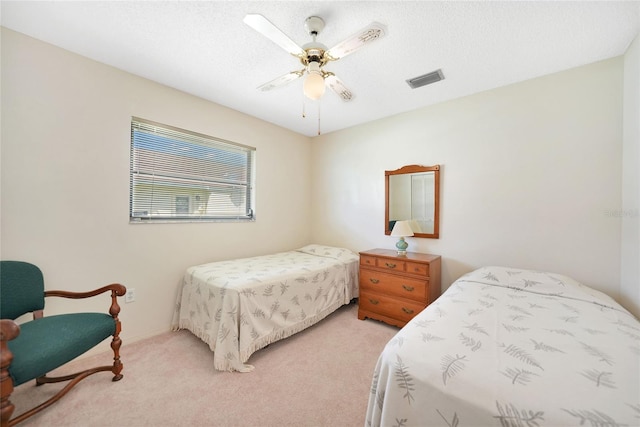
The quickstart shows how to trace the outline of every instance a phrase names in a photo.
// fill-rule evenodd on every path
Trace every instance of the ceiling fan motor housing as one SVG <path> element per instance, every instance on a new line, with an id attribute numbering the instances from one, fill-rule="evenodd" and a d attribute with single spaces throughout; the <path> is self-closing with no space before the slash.
<path id="1" fill-rule="evenodd" d="M 305 45 L 303 48 L 306 54 L 307 55 L 300 58 L 301 63 L 305 66 L 308 66 L 310 63 L 315 62 L 322 66 L 328 61 L 325 57 L 325 52 L 326 50 L 323 45 L 322 47 L 318 46 L 319 44 L 314 43 L 310 43 L 311 46 Z"/>
<path id="2" fill-rule="evenodd" d="M 313 39 L 313 41 L 302 46 L 302 47 L 306 54 L 306 57 L 301 57 L 301 62 L 304 66 L 308 66 L 311 63 L 316 62 L 322 67 L 326 62 L 325 53 L 327 49 L 325 45 L 316 42 L 316 36 L 325 28 L 325 23 L 323 19 L 317 16 L 310 16 L 305 21 L 304 28 Z"/>

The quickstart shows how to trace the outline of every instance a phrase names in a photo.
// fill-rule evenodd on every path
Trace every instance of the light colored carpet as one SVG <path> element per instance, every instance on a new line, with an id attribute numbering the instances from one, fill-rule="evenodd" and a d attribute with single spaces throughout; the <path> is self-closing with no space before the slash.
<path id="1" fill-rule="evenodd" d="M 128 345 L 125 341 L 121 350 L 124 378 L 118 382 L 111 382 L 111 372 L 98 373 L 82 381 L 58 402 L 25 422 L 21 426 L 331 426 L 363 426 L 373 372 L 378 356 L 386 343 L 394 336 L 398 329 L 373 320 L 357 320 L 357 303 L 343 307 L 316 325 L 253 354 L 248 362 L 256 367 L 252 373 L 234 373 L 218 372 L 213 369 L 213 354 L 206 344 L 187 331 L 170 332 Z M 14 416 L 45 400 L 64 385 L 52 384 L 35 387 L 32 382 L 16 388 L 11 399 L 16 406 Z M 112 353 L 108 352 L 74 362 L 58 372 L 70 373 L 77 368 L 111 363 Z M 108 350 L 108 342 L 101 344 Z"/>

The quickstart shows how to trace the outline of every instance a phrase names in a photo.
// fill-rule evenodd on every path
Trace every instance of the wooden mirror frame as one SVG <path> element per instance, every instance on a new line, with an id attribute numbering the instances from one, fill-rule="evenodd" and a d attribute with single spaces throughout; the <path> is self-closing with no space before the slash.
<path id="1" fill-rule="evenodd" d="M 414 233 L 413 237 L 428 238 L 439 238 L 439 206 L 440 184 L 440 165 L 429 166 L 413 165 L 408 165 L 395 170 L 385 171 L 385 234 L 390 236 L 391 230 L 389 227 L 389 176 L 394 175 L 430 172 L 434 172 L 434 228 L 433 233 Z"/>

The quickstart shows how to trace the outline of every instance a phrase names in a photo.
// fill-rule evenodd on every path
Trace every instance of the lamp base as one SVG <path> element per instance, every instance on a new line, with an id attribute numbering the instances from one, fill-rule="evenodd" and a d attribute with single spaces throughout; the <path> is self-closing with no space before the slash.
<path id="1" fill-rule="evenodd" d="M 407 255 L 407 251 L 405 250 L 398 250 L 397 253 L 398 256 L 405 256 Z"/>
<path id="2" fill-rule="evenodd" d="M 399 256 L 405 255 L 406 257 L 407 252 L 408 244 L 404 239 L 404 237 L 400 237 L 400 238 L 396 244 L 397 252 Z"/>

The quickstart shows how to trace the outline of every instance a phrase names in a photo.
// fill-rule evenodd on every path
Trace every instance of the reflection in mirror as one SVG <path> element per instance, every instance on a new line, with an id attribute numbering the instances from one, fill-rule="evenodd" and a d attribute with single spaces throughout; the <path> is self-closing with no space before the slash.
<path id="1" fill-rule="evenodd" d="M 404 220 L 409 221 L 415 237 L 439 238 L 439 175 L 440 169 L 439 165 L 429 166 L 410 165 L 391 171 L 385 171 L 385 187 L 386 199 L 385 222 L 385 234 L 390 235 L 396 221 Z"/>

